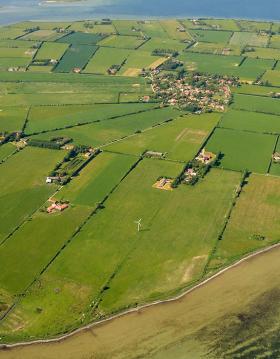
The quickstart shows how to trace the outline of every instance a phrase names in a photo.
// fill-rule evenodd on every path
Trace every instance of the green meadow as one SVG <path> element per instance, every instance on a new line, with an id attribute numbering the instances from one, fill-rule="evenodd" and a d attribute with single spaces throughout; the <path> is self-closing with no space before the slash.
<path id="1" fill-rule="evenodd" d="M 209 140 L 206 145 L 207 150 L 216 153 L 221 152 L 222 156 L 220 165 L 222 168 L 239 171 L 249 170 L 249 171 L 261 173 L 267 173 L 277 138 L 275 135 L 271 135 L 234 130 L 225 129 L 221 128 L 217 128 Z"/>
<path id="2" fill-rule="evenodd" d="M 209 134 L 218 122 L 220 115 L 216 114 L 206 114 L 201 116 L 189 115 L 178 118 L 159 127 L 154 128 L 117 143 L 104 147 L 105 150 L 136 155 L 138 156 L 147 150 L 160 151 L 158 152 L 166 153 L 166 158 L 174 160 L 187 161 L 192 159 L 197 153 Z"/>

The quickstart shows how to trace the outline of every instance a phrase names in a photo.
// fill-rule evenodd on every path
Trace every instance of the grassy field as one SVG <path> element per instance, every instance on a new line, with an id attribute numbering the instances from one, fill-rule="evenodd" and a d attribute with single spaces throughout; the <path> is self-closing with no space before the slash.
<path id="1" fill-rule="evenodd" d="M 168 20 L 161 20 L 160 23 L 163 28 L 166 32 L 169 38 L 183 41 L 188 40 L 192 40 L 192 38 L 189 32 L 187 31 L 181 31 L 177 30 L 182 28 L 182 27 L 181 23 L 177 20 L 172 19 Z"/>
<path id="2" fill-rule="evenodd" d="M 267 70 L 272 68 L 274 61 L 265 59 L 245 59 L 245 61 L 241 61 L 244 59 L 240 56 L 226 56 L 197 53 L 192 52 L 189 52 L 179 55 L 179 59 L 185 63 L 186 70 L 191 71 L 200 71 L 206 73 L 220 74 L 239 77 L 242 80 L 251 81 L 256 79 L 260 76 Z"/>
<path id="3" fill-rule="evenodd" d="M 211 54 L 216 55 L 235 55 L 239 56 L 241 53 L 241 48 L 237 46 L 227 45 L 217 43 L 203 42 L 197 42 L 186 51 L 194 52 Z"/>
<path id="4" fill-rule="evenodd" d="M 55 68 L 55 72 L 70 72 L 77 68 L 81 70 L 85 67 L 90 59 L 98 49 L 96 46 L 88 45 L 72 45 L 65 53 L 59 63 Z"/>
<path id="5" fill-rule="evenodd" d="M 40 132 L 48 130 L 53 130 L 59 128 L 64 128 L 68 126 L 76 126 L 80 124 L 94 122 L 114 117 L 118 117 L 126 115 L 126 114 L 135 113 L 151 109 L 156 105 L 152 104 L 139 104 L 108 104 L 104 105 L 100 104 L 94 105 L 85 105 L 53 106 L 42 106 L 32 107 L 31 111 L 30 111 L 26 128 L 26 132 L 27 134 Z"/>
<path id="6" fill-rule="evenodd" d="M 35 210 L 39 208 L 56 189 L 56 186 L 47 186 L 45 183 L 45 178 L 58 162 L 62 160 L 63 156 L 65 155 L 64 151 L 60 151 L 32 148 L 26 148 L 13 156 L 7 161 L 1 164 L 1 173 L 3 173 L 0 179 L 1 190 L 0 203 L 2 209 L 0 217 L 0 242 L 12 231 L 32 214 Z"/>
<path id="7" fill-rule="evenodd" d="M 262 78 L 262 80 L 268 83 L 273 86 L 280 86 L 280 70 L 267 70 Z"/>
<path id="8" fill-rule="evenodd" d="M 16 106 L 18 107 L 6 107 L 1 109 L 0 112 L 0 132 L 10 132 L 21 131 L 26 120 L 28 111 L 28 107 L 20 107 Z"/>
<path id="9" fill-rule="evenodd" d="M 186 44 L 181 42 L 177 40 L 166 38 L 150 38 L 145 44 L 141 46 L 141 50 L 146 51 L 151 51 L 151 52 L 157 49 L 170 49 L 174 51 L 178 51 L 178 52 L 182 51 L 186 48 Z"/>
<path id="10" fill-rule="evenodd" d="M 143 68 L 151 68 L 156 67 L 163 63 L 166 59 L 158 56 L 153 56 L 150 52 L 146 51 L 139 50 L 135 52 L 133 52 L 129 55 L 127 60 L 125 64 L 123 65 L 120 71 L 120 74 L 126 76 L 136 76 L 140 73 Z"/>
<path id="11" fill-rule="evenodd" d="M 25 34 L 24 30 L 19 28 L 7 27 L 0 27 L 0 40 L 15 39 Z"/>
<path id="12" fill-rule="evenodd" d="M 107 150 L 138 155 L 142 154 L 146 150 L 151 150 L 166 153 L 168 159 L 187 161 L 191 160 L 197 153 L 203 142 L 217 123 L 220 117 L 218 114 L 206 114 L 201 116 L 189 115 L 177 119 L 158 128 L 153 129 L 112 145 L 106 146 L 105 149 Z"/>
<path id="13" fill-rule="evenodd" d="M 25 35 L 21 37 L 21 39 L 26 40 L 32 40 L 39 41 L 37 40 L 48 41 L 54 41 L 62 37 L 63 35 L 56 32 L 56 31 L 48 29 L 41 29 L 34 31 L 30 32 Z"/>
<path id="14" fill-rule="evenodd" d="M 115 48 L 100 47 L 98 50 L 88 63 L 86 67 L 83 72 L 88 73 L 102 74 L 106 74 L 112 65 L 116 65 L 121 66 L 130 54 L 131 50 Z"/>
<path id="15" fill-rule="evenodd" d="M 229 42 L 230 45 L 234 45 L 242 47 L 247 46 L 247 45 L 252 46 L 265 47 L 268 43 L 269 38 L 268 35 L 260 35 L 256 33 L 246 32 L 234 32 L 234 33 Z"/>
<path id="16" fill-rule="evenodd" d="M 76 229 L 85 219 L 88 215 L 90 210 L 88 207 L 82 207 L 76 206 L 67 210 L 62 214 L 57 214 L 37 213 L 7 240 L 0 248 L 0 258 L 3 265 L 0 277 L 1 288 L 12 296 L 22 293 L 28 285 L 32 283 L 34 279 L 56 254 L 61 248 L 65 242 L 69 239 Z M 36 231 L 36 236 L 32 235 Z"/>
<path id="17" fill-rule="evenodd" d="M 278 89 L 274 89 L 269 86 L 261 86 L 244 84 L 234 89 L 233 88 L 233 93 L 237 93 L 251 95 L 269 96 L 270 97 L 274 91 Z"/>
<path id="18" fill-rule="evenodd" d="M 103 46 L 116 48 L 131 49 L 135 49 L 145 42 L 146 41 L 142 38 L 133 36 L 119 36 L 113 35 L 109 37 L 107 37 L 99 42 L 98 45 Z"/>
<path id="19" fill-rule="evenodd" d="M 99 146 L 123 139 L 125 136 L 133 135 L 137 132 L 146 129 L 173 118 L 175 118 L 182 113 L 174 109 L 166 108 L 164 109 L 157 109 L 137 114 L 128 115 L 118 118 L 82 126 L 39 134 L 37 136 L 33 136 L 32 138 L 47 139 L 58 136 L 64 136 L 72 138 L 76 144 L 83 144 L 93 146 Z"/>
<path id="20" fill-rule="evenodd" d="M 246 111 L 231 110 L 225 114 L 219 124 L 220 128 L 221 127 L 238 130 L 242 130 L 255 132 L 276 134 L 280 134 L 280 117 L 275 115 L 266 114 Z"/>
<path id="21" fill-rule="evenodd" d="M 214 43 L 225 44 L 228 42 L 232 35 L 232 33 L 231 32 L 223 31 L 201 30 L 189 30 L 189 31 L 193 38 L 197 41 Z"/>
<path id="22" fill-rule="evenodd" d="M 12 144 L 8 143 L 6 144 L 2 144 L 4 145 L 0 146 L 0 163 L 5 160 L 16 151 L 16 147 Z"/>
<path id="23" fill-rule="evenodd" d="M 94 207 L 108 195 L 121 180 L 132 166 L 137 160 L 135 157 L 103 152 L 94 159 L 75 179 L 61 190 L 55 197 L 57 200 L 67 200 L 76 205 L 82 205 Z"/>
<path id="24" fill-rule="evenodd" d="M 199 71 L 207 73 L 212 73 L 231 74 L 235 72 L 242 60 L 242 57 L 238 56 L 223 56 L 203 54 L 193 53 L 189 53 L 180 54 L 179 59 L 184 62 L 187 70 L 192 71 Z"/>
<path id="25" fill-rule="evenodd" d="M 273 35 L 270 40 L 269 46 L 272 48 L 276 48 L 280 49 L 280 35 Z"/>
<path id="26" fill-rule="evenodd" d="M 96 45 L 103 37 L 104 39 L 104 35 L 96 34 L 92 34 L 80 32 L 73 32 L 59 39 L 58 42 L 62 43 L 66 43 L 74 45 Z"/>
<path id="27" fill-rule="evenodd" d="M 31 59 L 24 57 L 20 57 L 16 58 L 14 57 L 10 58 L 6 58 L 0 57 L 0 71 L 7 71 L 10 67 L 23 68 L 27 68 L 31 60 Z"/>
<path id="28" fill-rule="evenodd" d="M 233 170 L 242 171 L 246 169 L 253 172 L 266 173 L 268 170 L 271 158 L 276 142 L 277 137 L 273 135 L 267 135 L 258 133 L 254 133 L 242 131 L 223 129 L 217 128 L 209 140 L 206 145 L 207 150 L 216 153 L 221 152 L 223 156 L 220 166 L 223 168 Z"/>
<path id="29" fill-rule="evenodd" d="M 262 247 L 266 246 L 279 240 L 279 220 L 278 222 L 279 210 L 278 201 L 280 194 L 279 188 L 280 178 L 271 176 L 251 175 L 232 213 L 229 223 L 222 239 L 219 243 L 210 267 L 222 265 L 233 260 L 233 259 Z M 257 236 L 262 236 L 264 240 L 258 240 Z"/>
<path id="30" fill-rule="evenodd" d="M 257 47 L 253 48 L 253 51 L 245 51 L 244 54 L 245 55 L 249 57 L 258 58 L 269 59 L 280 60 L 280 49 L 264 48 L 255 48 Z"/>
<path id="31" fill-rule="evenodd" d="M 66 44 L 50 42 L 44 42 L 40 48 L 36 55 L 36 59 L 41 60 L 51 59 L 60 60 L 60 59 L 68 48 L 68 45 Z"/>
<path id="32" fill-rule="evenodd" d="M 250 111 L 266 113 L 274 114 L 279 115 L 280 113 L 280 109 L 279 105 L 280 101 L 278 99 L 274 98 L 263 97 L 259 96 L 236 94 L 234 97 L 234 102 L 232 107 L 235 109 L 240 109 Z"/>

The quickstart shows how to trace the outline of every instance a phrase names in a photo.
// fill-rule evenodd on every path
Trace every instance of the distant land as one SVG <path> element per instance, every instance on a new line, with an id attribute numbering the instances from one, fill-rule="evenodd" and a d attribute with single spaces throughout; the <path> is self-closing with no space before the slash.
<path id="1" fill-rule="evenodd" d="M 242 18 L 272 20 L 279 20 L 280 8 L 280 2 L 277 0 L 270 0 L 266 1 L 260 0 L 199 0 L 179 0 L 172 2 L 165 0 L 150 1 L 146 0 L 61 0 L 50 0 L 46 1 L 34 0 L 0 0 L 0 24 L 6 24 L 24 20 L 79 20 L 87 18 L 99 18 L 104 17 L 119 18 L 133 18 L 188 17 Z"/>

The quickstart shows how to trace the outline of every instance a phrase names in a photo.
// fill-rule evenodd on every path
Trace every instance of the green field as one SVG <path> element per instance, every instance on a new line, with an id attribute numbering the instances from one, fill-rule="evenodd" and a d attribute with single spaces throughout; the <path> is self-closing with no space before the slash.
<path id="1" fill-rule="evenodd" d="M 10 156 L 14 153 L 16 152 L 16 147 L 12 144 L 8 143 L 1 146 L 0 147 L 0 164 L 4 161 Z"/>
<path id="2" fill-rule="evenodd" d="M 80 32 L 74 32 L 62 37 L 58 40 L 58 42 L 63 43 L 67 43 L 73 45 L 94 45 L 104 37 L 104 35 L 96 34 L 92 34 Z"/>
<path id="3" fill-rule="evenodd" d="M 271 134 L 280 134 L 280 117 L 275 115 L 266 114 L 260 113 L 241 110 L 242 111 L 235 110 L 231 110 L 225 114 L 219 124 L 220 127 L 225 128 L 231 129 L 248 131 L 264 133 Z"/>
<path id="4" fill-rule="evenodd" d="M 178 110 L 167 108 L 162 109 L 157 109 L 150 111 L 123 116 L 118 118 L 85 125 L 57 131 L 52 131 L 34 136 L 31 138 L 44 139 L 50 139 L 57 136 L 65 136 L 73 139 L 76 144 L 83 144 L 93 146 L 99 146 L 123 139 L 128 136 L 133 135 L 137 132 L 146 129 L 173 118 L 175 118 L 182 113 Z"/>
<path id="5" fill-rule="evenodd" d="M 280 113 L 280 109 L 279 105 L 280 101 L 278 99 L 274 98 L 265 97 L 249 95 L 236 94 L 234 97 L 234 101 L 233 106 L 234 109 L 238 109 L 257 112 L 274 114 L 279 115 Z"/>
<path id="6" fill-rule="evenodd" d="M 278 70 L 267 70 L 262 78 L 262 80 L 269 84 L 269 85 L 274 86 L 280 86 L 280 71 Z"/>
<path id="7" fill-rule="evenodd" d="M 94 122 L 110 118 L 123 116 L 127 114 L 149 110 L 155 106 L 152 104 L 139 104 L 114 104 L 100 105 L 102 104 L 94 105 L 85 105 L 53 106 L 44 106 L 32 107 L 32 108 L 29 114 L 26 129 L 26 133 L 34 133 L 62 128 L 66 128 L 68 126 L 74 126 L 80 124 Z"/>
<path id="8" fill-rule="evenodd" d="M 6 236 L 14 230 L 36 210 L 40 207 L 55 190 L 56 186 L 46 186 L 45 182 L 45 178 L 54 167 L 58 161 L 62 160 L 64 154 L 63 151 L 51 151 L 43 149 L 33 148 L 26 148 L 13 156 L 7 161 L 1 164 L 1 174 L 0 183 L 1 187 L 0 204 L 2 209 L 0 217 L 0 241 L 4 240 Z"/>
<path id="9" fill-rule="evenodd" d="M 65 53 L 59 63 L 55 68 L 55 72 L 70 72 L 74 70 L 76 68 L 80 69 L 79 71 L 85 67 L 90 59 L 98 49 L 96 46 L 88 45 L 82 45 L 78 44 L 80 45 L 72 45 Z"/>
<path id="10" fill-rule="evenodd" d="M 84 71 L 86 73 L 103 74 L 107 74 L 108 69 L 113 65 L 116 65 L 121 66 L 125 61 L 132 51 L 130 50 L 115 48 L 110 48 L 100 47 L 98 50 L 88 63 Z"/>
<path id="11" fill-rule="evenodd" d="M 261 173 L 266 173 L 268 170 L 275 145 L 277 137 L 273 135 L 268 135 L 256 133 L 218 128 L 215 131 L 209 140 L 206 145 L 207 150 L 216 153 L 221 152 L 222 156 L 220 167 L 238 171 L 250 170 L 249 171 Z"/>
<path id="12" fill-rule="evenodd" d="M 133 52 L 129 55 L 127 60 L 125 64 L 121 67 L 120 74 L 121 74 L 125 76 L 136 76 L 140 73 L 143 68 L 151 68 L 155 66 L 159 66 L 163 62 L 166 60 L 164 58 L 157 56 L 153 56 L 150 52 L 146 51 L 139 50 L 135 52 Z"/>
<path id="13" fill-rule="evenodd" d="M 117 154 L 103 152 L 94 159 L 90 163 L 73 182 L 64 187 L 55 197 L 57 200 L 67 200 L 76 205 L 82 205 L 95 207 L 100 202 L 108 195 L 121 180 L 137 160 L 137 158 L 130 156 L 124 156 Z"/>
<path id="14" fill-rule="evenodd" d="M 183 54 L 179 56 L 179 59 L 184 62 L 187 70 L 192 71 L 199 71 L 207 73 L 214 73 L 229 74 L 236 73 L 243 58 L 239 56 L 223 56 L 203 54 L 192 53 L 188 52 Z"/>
<path id="15" fill-rule="evenodd" d="M 255 58 L 269 59 L 280 60 L 280 49 L 264 48 L 257 48 L 255 47 L 251 49 L 251 51 L 244 52 L 244 55 Z"/>
<path id="16" fill-rule="evenodd" d="M 256 79 L 260 76 L 267 70 L 272 68 L 274 61 L 266 59 L 257 59 L 249 58 L 242 62 L 243 58 L 240 56 L 225 56 L 219 55 L 203 54 L 190 52 L 179 55 L 179 59 L 185 63 L 186 70 L 191 71 L 200 71 L 205 73 L 216 74 L 220 74 L 239 77 L 242 80 L 251 81 Z"/>
<path id="17" fill-rule="evenodd" d="M 22 130 L 24 124 L 27 117 L 28 111 L 28 107 L 24 108 L 20 107 L 5 107 L 7 108 L 2 108 L 0 111 L 0 132 L 5 132 L 5 131 L 9 132 L 13 132 Z"/>
<path id="18" fill-rule="evenodd" d="M 189 47 L 187 51 L 194 52 L 210 54 L 217 55 L 235 55 L 239 56 L 241 53 L 241 48 L 237 46 L 230 45 L 230 46 L 223 44 L 218 43 L 202 42 L 195 42 L 193 46 Z"/>
<path id="19" fill-rule="evenodd" d="M 135 49 L 137 48 L 145 42 L 143 38 L 139 38 L 134 36 L 119 36 L 113 35 L 111 36 L 106 38 L 100 41 L 99 41 L 98 45 L 103 46 L 115 48 L 131 49 Z"/>
<path id="20" fill-rule="evenodd" d="M 37 40 L 48 41 L 54 41 L 60 38 L 61 38 L 62 34 L 60 34 L 53 30 L 47 29 L 41 29 L 34 31 L 30 32 L 25 35 L 21 37 L 21 39 L 26 40 L 32 40 L 39 41 Z"/>
<path id="21" fill-rule="evenodd" d="M 36 59 L 40 60 L 53 59 L 58 60 L 62 57 L 66 50 L 67 50 L 68 46 L 67 44 L 58 43 L 50 42 L 44 42 L 40 48 L 36 55 Z"/>
<path id="22" fill-rule="evenodd" d="M 279 188 L 280 178 L 269 176 L 251 175 L 247 184 L 233 212 L 223 238 L 219 243 L 218 247 L 212 262 L 211 266 L 215 266 L 222 265 L 226 262 L 231 261 L 239 256 L 278 241 L 279 235 L 279 222 L 277 219 L 279 215 L 279 210 L 278 201 L 280 194 Z M 264 236 L 263 240 L 254 239 L 256 235 Z"/>
<path id="23" fill-rule="evenodd" d="M 221 43 L 226 44 L 229 40 L 231 38 L 232 34 L 231 32 L 223 31 L 200 30 L 199 30 L 189 30 L 189 31 L 193 38 L 197 41 L 215 43 Z"/>
<path id="24" fill-rule="evenodd" d="M 231 38 L 229 43 L 230 45 L 234 45 L 242 47 L 249 45 L 250 46 L 254 46 L 265 47 L 268 43 L 269 37 L 266 35 L 260 35 L 256 33 L 246 32 L 234 32 L 233 36 Z"/>
<path id="25" fill-rule="evenodd" d="M 106 150 L 129 154 L 140 155 L 146 150 L 158 151 L 166 154 L 168 159 L 187 161 L 191 160 L 198 152 L 203 142 L 217 123 L 220 117 L 218 114 L 206 114 L 199 117 L 192 115 L 187 115 L 157 128 L 152 129 L 120 142 L 105 147 Z"/>
<path id="26" fill-rule="evenodd" d="M 184 50 L 186 48 L 186 44 L 181 42 L 177 40 L 166 38 L 150 38 L 145 44 L 141 46 L 141 50 L 146 51 L 151 51 L 151 52 L 157 49 L 171 49 L 171 50 L 180 52 Z"/>

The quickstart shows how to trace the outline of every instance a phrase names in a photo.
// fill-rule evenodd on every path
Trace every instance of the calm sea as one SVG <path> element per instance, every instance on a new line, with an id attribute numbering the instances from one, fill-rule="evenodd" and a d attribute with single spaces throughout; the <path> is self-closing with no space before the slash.
<path id="1" fill-rule="evenodd" d="M 257 19 L 274 20 L 280 20 L 280 0 L 87 0 L 79 2 L 64 3 L 58 4 L 37 0 L 0 0 L 0 24 L 6 24 L 24 20 L 74 20 L 107 17 L 118 18 L 185 17 L 227 17 Z"/>

